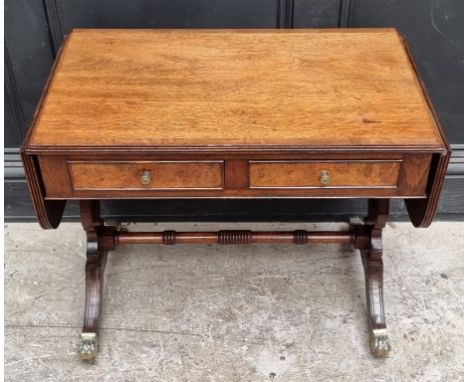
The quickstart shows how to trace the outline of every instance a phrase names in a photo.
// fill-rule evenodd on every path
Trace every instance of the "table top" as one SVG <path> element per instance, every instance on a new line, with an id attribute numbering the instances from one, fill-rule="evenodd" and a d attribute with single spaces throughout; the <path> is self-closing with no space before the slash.
<path id="1" fill-rule="evenodd" d="M 443 141 L 400 36 L 395 29 L 255 30 L 161 30 L 74 30 L 65 43 L 31 131 L 28 148 L 85 147 L 89 148 L 136 147 L 220 147 L 226 148 L 271 147 L 353 147 L 357 148 L 422 147 L 440 150 L 444 148 Z"/>

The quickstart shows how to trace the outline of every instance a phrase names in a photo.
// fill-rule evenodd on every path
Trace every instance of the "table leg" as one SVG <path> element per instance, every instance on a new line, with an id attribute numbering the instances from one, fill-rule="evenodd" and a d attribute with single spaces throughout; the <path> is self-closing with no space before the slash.
<path id="1" fill-rule="evenodd" d="M 104 276 L 104 272 L 106 263 L 108 249 L 103 246 L 100 242 L 100 235 L 104 228 L 103 222 L 100 218 L 100 207 L 98 201 L 80 201 L 80 211 L 81 221 L 87 236 L 87 257 L 85 269 L 86 277 L 86 286 L 85 303 L 84 322 L 81 337 L 80 359 L 88 361 L 96 357 L 98 349 L 98 334 Z"/>
<path id="2" fill-rule="evenodd" d="M 374 356 L 379 357 L 383 357 L 387 356 L 391 349 L 386 327 L 383 293 L 382 231 L 385 225 L 388 216 L 389 208 L 389 203 L 388 199 L 370 199 L 369 204 L 368 216 L 361 227 L 361 231 L 368 240 L 362 240 L 357 245 L 361 252 L 361 256 L 365 274 L 367 306 L 368 310 L 370 329 L 370 348 Z"/>
<path id="3" fill-rule="evenodd" d="M 135 236 L 138 242 L 147 242 L 149 234 L 142 233 L 133 236 L 129 234 L 121 235 L 115 227 L 105 226 L 100 216 L 100 208 L 99 201 L 89 200 L 80 201 L 80 211 L 81 221 L 87 236 L 86 289 L 84 320 L 80 356 L 82 360 L 91 360 L 96 357 L 98 349 L 98 334 L 105 266 L 108 251 L 114 249 L 117 243 L 125 238 L 131 239 Z M 362 223 L 352 222 L 351 227 L 351 236 L 347 240 L 354 240 L 355 247 L 360 249 L 365 274 L 367 302 L 371 335 L 371 352 L 378 357 L 386 357 L 391 349 L 386 329 L 383 296 L 382 232 L 388 216 L 389 206 L 389 199 L 370 199 L 368 215 Z M 310 237 L 330 240 L 330 233 L 319 232 Z M 153 234 L 157 243 L 169 244 L 158 239 L 159 235 Z M 332 242 L 337 239 L 333 236 Z"/>

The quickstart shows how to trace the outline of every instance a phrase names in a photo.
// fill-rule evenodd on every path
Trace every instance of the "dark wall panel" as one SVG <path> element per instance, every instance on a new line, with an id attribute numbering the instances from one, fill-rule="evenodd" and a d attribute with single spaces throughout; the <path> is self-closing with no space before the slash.
<path id="1" fill-rule="evenodd" d="M 184 0 L 109 0 L 105 1 L 87 0 L 70 0 L 64 1 L 54 0 L 62 17 L 62 24 L 65 34 L 73 27 L 132 28 L 201 28 L 270 27 L 276 27 L 276 0 L 229 0 L 217 1 L 195 0 L 188 1 Z"/>
<path id="2" fill-rule="evenodd" d="M 4 96 L 5 100 L 4 123 L 5 126 L 13 126 L 16 124 L 13 109 L 8 94 L 5 88 Z M 17 129 L 9 129 L 4 131 L 4 140 L 6 147 L 14 147 L 19 145 L 21 138 Z"/>
<path id="3" fill-rule="evenodd" d="M 18 106 L 22 108 L 21 113 L 23 114 L 26 127 L 31 119 L 53 61 L 52 48 L 42 1 L 38 0 L 5 0 L 5 44 L 11 64 L 12 73 L 15 77 L 10 81 L 14 81 L 20 102 Z M 5 131 L 5 135 L 18 135 L 18 132 L 12 131 L 18 127 L 9 124 Z M 16 146 L 20 143 L 14 140 Z M 8 144 L 14 143 L 8 140 Z"/>
<path id="4" fill-rule="evenodd" d="M 273 28 L 277 26 L 278 12 L 278 5 L 276 0 L 228 0 L 218 1 L 196 0 L 187 1 L 183 0 L 106 0 L 68 0 L 64 1 L 56 0 L 46 0 L 48 15 L 52 22 L 53 33 L 56 44 L 60 41 L 60 36 L 68 33 L 72 28 Z"/>
<path id="5" fill-rule="evenodd" d="M 341 0 L 324 0 L 320 1 L 300 0 L 294 0 L 294 19 L 293 28 L 321 28 L 338 27 L 339 25 L 340 6 Z"/>
<path id="6" fill-rule="evenodd" d="M 15 80 L 15 77 L 12 70 L 11 63 L 7 49 L 5 49 L 5 67 L 4 71 L 5 75 L 4 79 L 5 83 L 4 88 L 5 110 L 4 121 L 5 130 L 4 131 L 4 141 L 6 147 L 17 147 L 20 143 L 24 132 L 26 128 L 25 125 L 23 111 Z"/>
<path id="7" fill-rule="evenodd" d="M 463 143 L 463 8 L 463 0 L 353 0 L 350 12 L 349 25 L 353 27 L 396 27 L 408 40 L 417 65 L 437 111 L 442 125 L 450 143 Z"/>

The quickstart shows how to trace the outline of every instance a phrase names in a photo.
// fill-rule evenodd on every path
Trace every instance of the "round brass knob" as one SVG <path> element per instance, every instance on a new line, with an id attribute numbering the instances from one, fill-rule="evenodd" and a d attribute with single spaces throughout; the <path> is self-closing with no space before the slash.
<path id="1" fill-rule="evenodd" d="M 329 184 L 330 180 L 330 177 L 328 171 L 324 170 L 323 169 L 320 173 L 320 182 L 322 185 L 326 185 Z"/>
<path id="2" fill-rule="evenodd" d="M 140 180 L 141 184 L 146 185 L 150 183 L 151 181 L 151 175 L 152 175 L 150 171 L 144 171 L 140 177 Z"/>

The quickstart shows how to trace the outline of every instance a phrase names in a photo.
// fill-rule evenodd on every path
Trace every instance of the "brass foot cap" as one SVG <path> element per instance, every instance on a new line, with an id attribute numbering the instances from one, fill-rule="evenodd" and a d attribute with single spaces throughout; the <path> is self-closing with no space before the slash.
<path id="1" fill-rule="evenodd" d="M 391 349 L 390 342 L 387 333 L 385 329 L 379 329 L 377 330 L 372 330 L 371 337 L 371 350 L 374 356 L 380 358 L 388 356 Z"/>
<path id="2" fill-rule="evenodd" d="M 84 361 L 88 361 L 92 360 L 97 356 L 98 346 L 98 338 L 96 333 L 81 333 L 81 340 L 80 359 Z"/>

